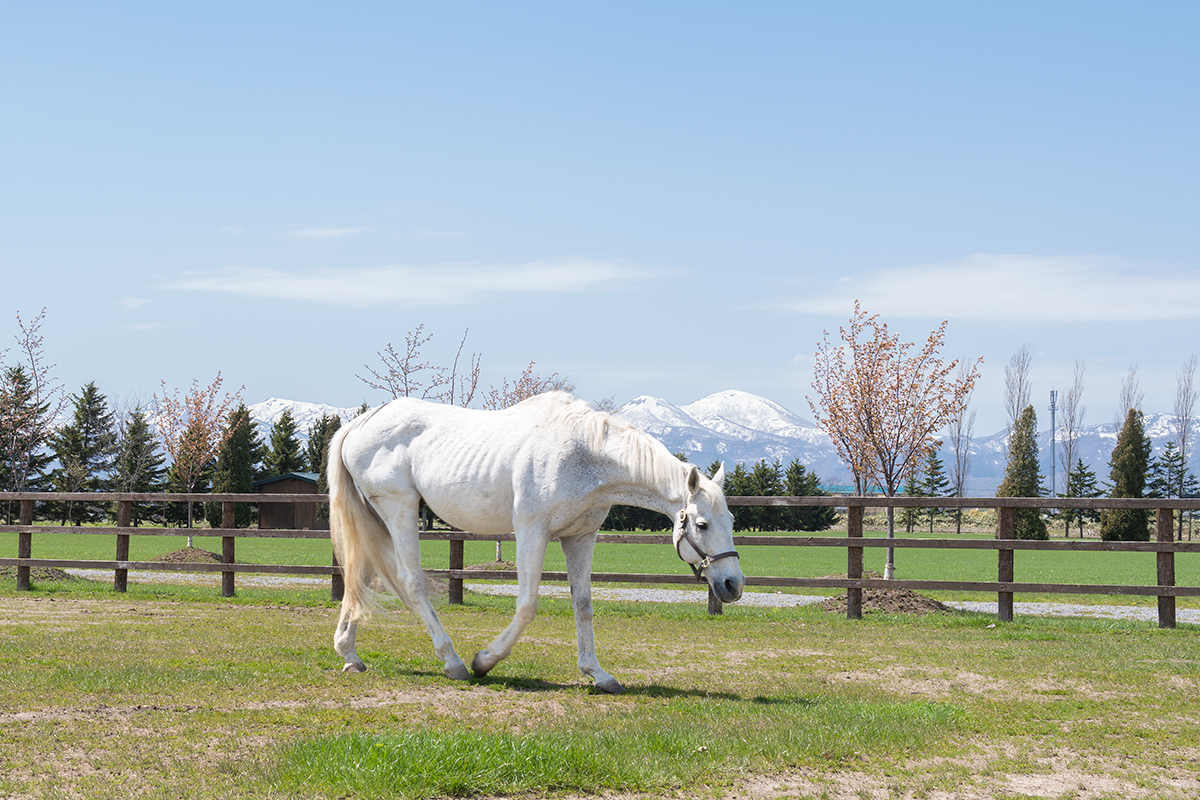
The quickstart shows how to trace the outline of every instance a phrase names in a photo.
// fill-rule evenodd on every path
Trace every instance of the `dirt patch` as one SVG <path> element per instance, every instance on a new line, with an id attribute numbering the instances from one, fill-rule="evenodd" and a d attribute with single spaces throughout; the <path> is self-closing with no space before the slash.
<path id="1" fill-rule="evenodd" d="M 223 563 L 220 555 L 203 549 L 192 547 L 187 547 L 160 556 L 154 560 L 158 562 L 171 563 Z"/>
<path id="2" fill-rule="evenodd" d="M 515 572 L 517 568 L 515 563 L 504 561 L 493 561 L 484 563 L 465 566 L 464 569 L 468 571 L 510 571 Z"/>
<path id="3" fill-rule="evenodd" d="M 57 568 L 39 567 L 30 567 L 30 580 L 33 582 L 55 582 L 68 580 L 71 577 L 65 571 Z M 15 580 L 17 576 L 18 567 L 14 566 L 0 567 L 0 579 L 10 579 Z"/>
<path id="4" fill-rule="evenodd" d="M 889 613 L 910 613 L 920 615 L 932 613 L 956 613 L 956 609 L 908 589 L 868 589 L 862 589 L 862 607 L 864 614 L 873 611 Z M 820 608 L 825 611 L 843 614 L 847 613 L 847 599 L 844 593 L 821 603 Z M 879 573 L 865 571 L 863 577 L 874 579 L 883 578 Z M 847 578 L 846 574 L 832 577 Z"/>

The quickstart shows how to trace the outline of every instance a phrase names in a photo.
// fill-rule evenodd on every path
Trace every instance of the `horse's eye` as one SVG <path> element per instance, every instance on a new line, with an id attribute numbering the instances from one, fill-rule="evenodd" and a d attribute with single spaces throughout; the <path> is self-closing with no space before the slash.
<path id="1" fill-rule="evenodd" d="M 708 522 L 704 520 L 697 520 L 696 525 L 697 529 L 702 530 L 706 530 L 708 527 Z"/>

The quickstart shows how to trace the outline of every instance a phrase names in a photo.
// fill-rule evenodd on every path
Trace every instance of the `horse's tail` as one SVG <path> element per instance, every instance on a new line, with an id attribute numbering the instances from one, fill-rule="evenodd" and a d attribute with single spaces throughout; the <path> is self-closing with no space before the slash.
<path id="1" fill-rule="evenodd" d="M 344 585 L 343 606 L 351 611 L 351 619 L 358 619 L 364 612 L 379 604 L 377 596 L 370 587 L 377 565 L 385 567 L 394 560 L 390 535 L 381 521 L 365 500 L 343 460 L 342 449 L 347 434 L 357 426 L 353 422 L 337 430 L 330 443 L 327 467 L 330 501 L 330 531 L 334 552 L 342 569 Z"/>

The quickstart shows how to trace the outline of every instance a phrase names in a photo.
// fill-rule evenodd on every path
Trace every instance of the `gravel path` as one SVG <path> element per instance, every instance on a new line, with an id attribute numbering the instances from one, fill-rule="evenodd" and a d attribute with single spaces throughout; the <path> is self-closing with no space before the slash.
<path id="1" fill-rule="evenodd" d="M 1014 602 L 1014 615 L 1081 617 L 1157 622 L 1156 607 L 1047 603 Z M 593 598 L 600 600 L 707 604 L 707 591 L 654 588 L 617 588 L 593 587 Z M 250 588 L 317 588 L 329 586 L 329 578 L 298 576 L 238 574 L 236 581 L 238 586 Z M 171 583 L 218 587 L 222 584 L 219 573 L 189 573 L 142 571 L 131 571 L 128 577 L 131 582 L 148 583 Z M 739 604 L 760 607 L 789 608 L 819 603 L 828 598 L 823 596 L 759 592 L 746 592 Z M 465 588 L 478 593 L 502 596 L 516 596 L 516 584 L 465 583 Z M 957 609 L 996 615 L 999 609 L 995 602 L 942 601 Z M 110 580 L 113 572 L 101 570 L 67 569 L 68 574 L 93 580 Z M 1200 609 L 1179 608 L 1175 614 L 1179 623 L 1200 624 Z M 564 598 L 570 596 L 568 587 L 556 585 L 541 585 L 538 596 Z"/>

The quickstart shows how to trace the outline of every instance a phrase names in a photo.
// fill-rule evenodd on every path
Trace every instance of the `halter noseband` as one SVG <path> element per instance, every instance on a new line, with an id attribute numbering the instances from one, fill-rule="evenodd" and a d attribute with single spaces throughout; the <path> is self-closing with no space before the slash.
<path id="1" fill-rule="evenodd" d="M 681 536 L 674 542 L 677 554 L 692 570 L 696 577 L 698 582 L 705 582 L 703 571 L 717 561 L 732 557 L 738 557 L 737 550 L 732 550 L 712 555 L 707 554 L 692 537 L 688 530 L 688 522 L 686 510 L 680 510 L 678 517 L 681 532 Z M 700 558 L 699 564 L 692 564 L 684 559 L 680 551 L 680 540 L 685 540 Z"/>

